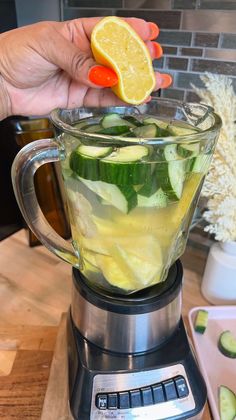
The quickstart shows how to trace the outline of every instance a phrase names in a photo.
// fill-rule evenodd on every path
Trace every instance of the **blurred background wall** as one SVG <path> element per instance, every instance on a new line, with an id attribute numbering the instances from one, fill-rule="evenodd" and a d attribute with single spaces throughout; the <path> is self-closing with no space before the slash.
<path id="1" fill-rule="evenodd" d="M 155 67 L 163 71 L 167 71 L 173 75 L 174 82 L 172 88 L 162 91 L 161 96 L 183 100 L 195 100 L 196 96 L 192 91 L 191 82 L 200 88 L 202 84 L 199 76 L 206 71 L 228 75 L 233 78 L 235 90 L 236 90 L 236 0 L 230 0 L 105 0 L 64 0 L 62 4 L 62 11 L 61 18 L 65 20 L 80 17 L 99 15 L 133 16 L 156 22 L 161 30 L 158 40 L 163 47 L 164 55 L 162 59 L 154 61 Z"/>

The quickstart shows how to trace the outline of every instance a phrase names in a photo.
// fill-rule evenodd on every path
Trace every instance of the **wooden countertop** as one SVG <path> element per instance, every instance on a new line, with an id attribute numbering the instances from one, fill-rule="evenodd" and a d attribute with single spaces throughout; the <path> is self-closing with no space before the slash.
<path id="1" fill-rule="evenodd" d="M 62 313 L 67 312 L 70 303 L 71 283 L 71 267 L 57 258 L 42 246 L 32 248 L 28 247 L 25 230 L 21 230 L 0 243 L 0 377 L 0 418 L 4 420 L 17 419 L 29 419 L 36 420 L 40 419 L 44 397 L 46 390 L 57 332 Z M 206 250 L 191 247 L 190 241 L 182 260 L 184 268 L 183 307 L 182 313 L 185 319 L 190 309 L 195 306 L 210 305 L 200 294 L 200 284 L 207 254 Z M 209 410 L 205 411 L 204 420 L 210 419 Z"/>

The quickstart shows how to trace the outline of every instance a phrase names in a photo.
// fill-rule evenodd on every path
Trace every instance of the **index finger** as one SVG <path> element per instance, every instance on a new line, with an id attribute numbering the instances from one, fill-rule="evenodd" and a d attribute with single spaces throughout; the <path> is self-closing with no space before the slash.
<path id="1" fill-rule="evenodd" d="M 137 33 L 143 40 L 144 41 L 150 40 L 155 38 L 158 36 L 159 30 L 158 26 L 156 24 L 152 22 L 148 22 L 142 19 L 136 18 L 122 18 L 121 16 L 121 19 L 125 20 Z M 82 18 L 71 21 L 75 26 L 79 26 L 82 24 L 84 30 L 88 38 L 90 39 L 94 26 L 104 17 L 94 17 L 92 18 Z M 155 33 L 153 37 L 153 28 L 155 28 L 156 26 L 156 35 Z"/>

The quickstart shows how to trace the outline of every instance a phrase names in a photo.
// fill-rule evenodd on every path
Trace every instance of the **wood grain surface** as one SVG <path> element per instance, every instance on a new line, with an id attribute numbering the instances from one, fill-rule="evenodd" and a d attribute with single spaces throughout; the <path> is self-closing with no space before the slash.
<path id="1" fill-rule="evenodd" d="M 68 406 L 66 400 L 66 381 L 59 380 L 67 373 L 61 363 L 63 356 L 60 352 L 63 348 L 64 332 L 62 313 L 67 312 L 70 301 L 71 277 L 71 270 L 70 266 L 62 262 L 43 247 L 29 248 L 27 244 L 26 233 L 22 230 L 1 242 L 0 247 L 0 419 L 7 420 L 60 420 L 69 420 Z M 182 260 L 184 266 L 183 311 L 184 320 L 191 307 L 210 304 L 203 299 L 200 292 L 201 277 L 205 266 L 206 252 L 201 249 L 188 246 Z M 211 418 L 207 407 L 203 419 L 207 420 Z M 54 353 L 57 332 L 58 338 L 56 348 Z"/>
<path id="2" fill-rule="evenodd" d="M 35 326 L 26 325 L 26 326 L 9 325 L 5 324 L 5 326 L 0 327 L 0 355 L 2 351 L 10 355 L 14 354 L 13 364 L 10 374 L 0 376 L 0 420 L 23 420 L 28 419 L 37 420 L 41 418 L 41 413 L 45 396 L 53 353 L 58 329 L 57 327 Z"/>

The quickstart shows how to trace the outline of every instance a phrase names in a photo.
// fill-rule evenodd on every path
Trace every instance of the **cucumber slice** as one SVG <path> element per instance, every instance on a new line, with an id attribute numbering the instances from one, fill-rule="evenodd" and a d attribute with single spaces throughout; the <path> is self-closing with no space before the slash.
<path id="1" fill-rule="evenodd" d="M 170 134 L 168 130 L 159 127 L 155 124 L 148 124 L 138 127 L 136 127 L 133 131 L 136 137 L 144 138 L 148 138 L 165 137 L 170 136 Z"/>
<path id="2" fill-rule="evenodd" d="M 81 130 L 84 131 L 91 133 L 97 133 L 100 129 L 101 131 L 101 126 L 98 124 L 89 124 L 82 126 Z"/>
<path id="3" fill-rule="evenodd" d="M 138 191 L 137 191 L 140 196 L 149 197 L 150 197 L 155 193 L 156 193 L 160 185 L 159 184 L 158 176 L 157 175 L 156 171 L 154 171 L 150 179 L 150 182 L 145 184 L 141 186 L 139 186 Z"/>
<path id="4" fill-rule="evenodd" d="M 123 118 L 124 120 L 129 122 L 130 123 L 134 126 L 138 127 L 143 125 L 142 122 L 141 122 L 136 118 L 134 116 L 128 115 L 127 116 L 123 116 Z"/>
<path id="5" fill-rule="evenodd" d="M 181 159 L 177 151 L 177 145 L 175 144 L 171 144 L 166 146 L 165 145 L 164 152 L 164 156 L 165 160 L 169 162 L 169 161 L 173 161 Z"/>
<path id="6" fill-rule="evenodd" d="M 172 135 L 177 136 L 191 135 L 195 133 L 195 134 L 199 132 L 199 130 L 195 127 L 191 127 L 191 128 L 184 123 L 178 121 L 170 123 L 167 128 Z"/>
<path id="7" fill-rule="evenodd" d="M 231 331 L 227 330 L 228 331 L 224 331 L 220 336 L 218 344 L 218 347 L 221 353 L 227 357 L 232 358 L 236 358 L 236 338 L 232 333 Z"/>
<path id="8" fill-rule="evenodd" d="M 199 143 L 193 143 L 189 144 L 182 144 L 178 145 L 178 153 L 181 157 L 185 158 L 192 157 L 199 155 L 200 147 Z"/>
<path id="9" fill-rule="evenodd" d="M 101 128 L 100 126 L 100 130 L 96 131 L 96 134 L 112 135 L 116 136 L 125 134 L 130 132 L 130 128 L 126 125 L 122 125 L 118 126 L 119 125 L 110 127 L 105 128 Z"/>
<path id="10" fill-rule="evenodd" d="M 134 124 L 126 119 L 126 120 L 122 118 L 119 114 L 113 113 L 112 113 L 104 116 L 101 120 L 101 126 L 105 129 L 118 126 L 125 126 L 129 128 L 134 128 L 135 126 Z"/>
<path id="11" fill-rule="evenodd" d="M 151 167 L 150 163 L 142 161 L 142 159 L 147 158 L 149 154 L 149 148 L 141 145 L 137 145 L 135 146 L 128 146 L 118 149 L 112 153 L 108 156 L 100 160 L 99 166 L 100 170 L 100 179 L 105 182 L 113 184 L 122 185 L 137 185 L 145 183 L 151 176 Z"/>
<path id="12" fill-rule="evenodd" d="M 86 156 L 92 158 L 102 158 L 110 154 L 112 154 L 111 153 L 113 149 L 112 147 L 103 147 L 91 146 L 81 145 L 77 148 L 76 152 L 84 156 Z"/>
<path id="13" fill-rule="evenodd" d="M 219 391 L 219 396 L 220 416 L 220 420 L 234 420 L 236 415 L 236 396 L 235 394 L 232 390 L 225 386 L 221 385 Z"/>
<path id="14" fill-rule="evenodd" d="M 177 144 L 169 144 L 164 149 L 164 157 L 168 163 L 162 162 L 164 163 L 157 164 L 158 177 L 160 186 L 170 199 L 173 200 L 180 199 L 182 194 L 183 188 L 186 172 L 186 161 L 180 157 L 177 151 Z"/>
<path id="15" fill-rule="evenodd" d="M 118 149 L 108 156 L 107 159 L 108 160 L 115 163 L 134 163 L 141 160 L 142 159 L 148 157 L 149 153 L 149 148 L 145 146 L 137 145 L 135 146 L 128 146 Z"/>
<path id="16" fill-rule="evenodd" d="M 136 137 L 145 138 L 153 138 L 157 137 L 157 126 L 154 124 L 146 124 L 148 125 L 139 126 L 141 127 L 136 127 L 133 131 Z"/>
<path id="17" fill-rule="evenodd" d="M 174 162 L 169 162 L 168 167 L 168 179 L 165 186 L 164 190 L 167 194 L 170 199 L 180 199 L 182 195 L 184 181 L 185 179 L 185 162 L 183 161 L 172 161 Z"/>
<path id="18" fill-rule="evenodd" d="M 79 180 L 87 186 L 91 190 L 97 194 L 100 197 L 115 207 L 123 213 L 128 214 L 137 204 L 137 194 L 135 190 L 134 190 L 132 186 L 123 186 L 125 187 L 110 184 L 105 182 L 99 181 L 93 181 L 84 179 L 79 176 Z"/>
<path id="19" fill-rule="evenodd" d="M 201 334 L 203 334 L 205 331 L 207 326 L 208 320 L 208 312 L 205 310 L 199 310 L 197 314 L 194 326 L 195 331 Z"/>
<path id="20" fill-rule="evenodd" d="M 149 197 L 147 197 L 138 194 L 137 198 L 138 200 L 138 207 L 153 207 L 162 208 L 167 206 L 168 202 L 167 196 L 161 188 L 159 188 L 156 192 Z"/>
<path id="21" fill-rule="evenodd" d="M 206 173 L 206 171 L 207 171 L 211 156 L 208 154 L 202 154 L 204 155 L 200 155 L 195 158 L 193 158 L 192 166 L 191 167 L 191 171 L 197 173 Z"/>
<path id="22" fill-rule="evenodd" d="M 143 119 L 143 124 L 155 124 L 159 127 L 163 129 L 166 129 L 168 127 L 168 123 L 166 122 L 153 117 L 148 117 Z"/>
<path id="23" fill-rule="evenodd" d="M 87 125 L 88 125 L 86 120 L 83 120 L 77 123 L 75 123 L 73 127 L 79 130 L 82 130 L 83 127 Z"/>
<path id="24" fill-rule="evenodd" d="M 172 161 L 168 163 L 163 162 L 157 164 L 157 173 L 159 185 L 166 194 L 169 199 L 175 201 L 180 199 L 182 195 L 184 181 L 185 181 L 185 160 L 175 160 L 177 161 Z"/>
<path id="25" fill-rule="evenodd" d="M 87 179 L 95 181 L 99 179 L 99 159 L 108 155 L 112 153 L 113 147 L 98 147 L 92 146 L 80 145 L 77 149 L 72 152 L 70 158 L 70 166 L 71 170 L 81 177 Z"/>

